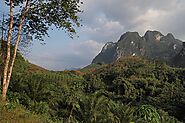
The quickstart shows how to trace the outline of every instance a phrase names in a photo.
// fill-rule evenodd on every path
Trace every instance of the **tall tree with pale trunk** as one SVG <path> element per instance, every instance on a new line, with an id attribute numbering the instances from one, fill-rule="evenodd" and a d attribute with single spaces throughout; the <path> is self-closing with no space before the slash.
<path id="1" fill-rule="evenodd" d="M 82 4 L 83 3 L 79 0 L 4 0 L 4 1 L 9 8 L 9 17 L 7 20 L 9 24 L 9 28 L 7 36 L 6 47 L 6 57 L 4 65 L 3 81 L 2 90 L 2 99 L 6 101 L 6 97 L 11 77 L 14 64 L 16 57 L 17 51 L 21 38 L 25 37 L 25 36 L 29 38 L 31 40 L 22 40 L 25 42 L 36 39 L 42 41 L 44 36 L 48 36 L 48 31 L 52 25 L 52 27 L 61 28 L 67 32 L 68 32 L 69 36 L 73 38 L 73 34 L 75 34 L 75 26 L 80 26 L 80 18 L 76 15 L 81 12 L 80 8 L 80 4 Z M 14 45 L 13 54 L 11 54 L 11 44 L 13 44 Z M 16 39 L 12 38 L 12 32 L 16 33 Z"/>

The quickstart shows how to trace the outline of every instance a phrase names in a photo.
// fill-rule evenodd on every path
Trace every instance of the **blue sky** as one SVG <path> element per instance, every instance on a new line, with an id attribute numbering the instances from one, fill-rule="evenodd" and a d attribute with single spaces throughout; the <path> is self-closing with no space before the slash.
<path id="1" fill-rule="evenodd" d="M 82 19 L 82 24 L 83 26 L 77 29 L 77 34 L 79 38 L 70 39 L 67 34 L 62 31 L 58 30 L 50 30 L 49 33 L 50 37 L 45 37 L 45 45 L 41 45 L 38 41 L 34 41 L 34 45 L 30 47 L 30 52 L 25 57 L 31 62 L 51 70 L 63 70 L 69 68 L 77 68 L 85 66 L 91 63 L 92 59 L 98 54 L 105 43 L 110 41 L 115 42 L 119 39 L 122 34 L 128 31 L 138 31 L 142 36 L 148 30 L 157 30 L 161 32 L 165 35 L 169 32 L 174 34 L 176 38 L 183 40 L 185 39 L 185 23 L 184 25 L 185 17 L 185 1 L 183 0 L 83 0 L 84 4 L 80 8 L 85 11 L 79 15 Z M 0 2 L 0 15 L 2 16 L 3 11 L 7 11 L 3 7 L 2 0 Z"/>

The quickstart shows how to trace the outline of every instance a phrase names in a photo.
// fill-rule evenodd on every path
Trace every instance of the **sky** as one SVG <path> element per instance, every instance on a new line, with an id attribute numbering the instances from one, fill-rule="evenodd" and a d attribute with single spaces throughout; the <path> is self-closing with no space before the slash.
<path id="1" fill-rule="evenodd" d="M 41 66 L 47 69 L 52 70 L 56 70 L 58 71 L 71 68 L 80 68 L 90 64 L 93 58 L 99 53 L 106 42 L 117 42 L 121 35 L 128 31 L 137 31 L 142 37 L 147 30 L 155 30 L 159 31 L 165 35 L 168 33 L 172 33 L 175 37 L 184 41 L 185 41 L 185 4 L 185 0 L 82 0 L 84 4 L 80 7 L 84 12 L 78 15 L 82 20 L 81 24 L 84 26 L 77 28 L 77 34 L 75 38 L 71 39 L 66 33 L 61 30 L 50 30 L 49 33 L 50 37 L 45 37 L 45 45 L 41 45 L 38 41 L 34 41 L 32 46 L 30 48 L 30 52 L 24 56 L 30 61 L 30 62 Z M 4 1 L 0 0 L 0 17 L 5 10 L 2 3 Z M 79 36 L 79 38 L 76 37 Z"/>

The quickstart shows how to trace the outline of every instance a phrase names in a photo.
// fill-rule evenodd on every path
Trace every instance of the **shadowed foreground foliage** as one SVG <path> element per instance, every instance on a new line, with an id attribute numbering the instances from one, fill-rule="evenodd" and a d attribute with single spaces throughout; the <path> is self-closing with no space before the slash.
<path id="1" fill-rule="evenodd" d="M 30 68 L 30 64 L 22 59 L 20 55 L 17 59 L 10 86 L 10 90 L 8 93 L 9 105 L 16 105 L 10 113 L 8 108 L 2 108 L 5 106 L 1 106 L 0 111 L 0 118 L 6 120 L 7 115 L 16 116 L 11 119 L 17 119 L 18 122 L 28 122 L 34 120 L 34 122 L 41 121 L 47 122 L 82 123 L 132 123 L 130 122 L 139 123 L 176 123 L 185 122 L 185 78 L 185 69 L 172 68 L 160 62 L 151 62 L 144 59 L 133 57 L 120 60 L 112 64 L 106 65 L 97 65 L 95 64 L 80 71 L 68 71 L 56 72 L 39 69 L 39 67 L 34 68 Z M 28 117 L 27 112 L 32 115 Z M 16 112 L 21 112 L 17 114 L 13 114 Z M 20 63 L 22 67 L 19 67 Z"/>
<path id="2" fill-rule="evenodd" d="M 19 105 L 21 104 L 9 103 L 4 104 L 1 100 L 0 103 L 0 123 L 46 123 L 46 121 L 42 118 L 40 117 L 42 116 L 32 114 L 28 111 L 27 111 L 22 107 Z"/>

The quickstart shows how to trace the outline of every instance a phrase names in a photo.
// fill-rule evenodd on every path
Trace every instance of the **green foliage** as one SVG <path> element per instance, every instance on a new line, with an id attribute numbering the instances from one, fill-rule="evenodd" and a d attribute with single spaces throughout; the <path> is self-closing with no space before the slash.
<path id="1" fill-rule="evenodd" d="M 10 85 L 9 100 L 12 102 L 16 102 L 20 103 L 33 112 L 38 114 L 42 114 L 46 115 L 53 120 L 58 120 L 68 119 L 69 117 L 69 113 L 65 114 L 60 112 L 70 112 L 71 108 L 71 106 L 78 107 L 78 102 L 83 95 L 84 95 L 83 91 L 85 86 L 85 81 L 82 76 L 78 76 L 72 73 L 68 73 L 44 72 L 46 73 L 39 72 L 35 72 L 37 73 L 21 74 L 13 74 Z M 67 109 L 65 108 L 68 107 Z"/>
<path id="2" fill-rule="evenodd" d="M 135 113 L 137 117 L 137 122 L 141 122 L 144 123 L 142 122 L 151 123 L 160 123 L 160 119 L 161 119 L 156 109 L 153 107 L 149 105 L 143 105 L 137 109 Z"/>
<path id="3" fill-rule="evenodd" d="M 89 95 L 83 101 L 84 102 L 80 102 L 80 110 L 81 116 L 83 120 L 82 120 L 83 122 L 98 123 L 103 123 L 112 122 L 116 120 L 116 118 L 112 112 L 111 111 L 110 107 L 111 101 L 106 97 L 97 92 L 93 93 L 95 94 Z"/>
<path id="4" fill-rule="evenodd" d="M 80 0 L 59 0 L 61 1 L 55 0 L 29 0 L 28 8 L 29 8 L 25 16 L 22 32 L 21 30 L 22 36 L 23 41 L 31 39 L 37 39 L 43 41 L 43 37 L 48 35 L 48 31 L 50 27 L 62 28 L 66 32 L 72 37 L 75 32 L 75 26 L 79 27 L 80 25 L 80 18 L 76 15 L 81 12 L 82 12 L 80 9 L 80 5 L 83 4 Z M 25 1 L 21 0 L 14 0 L 13 2 L 13 6 L 19 12 L 14 12 L 14 18 L 13 30 L 15 34 L 17 32 L 20 20 L 20 16 L 22 15 L 23 9 L 22 11 L 24 4 L 25 6 Z M 9 7 L 9 0 L 6 0 L 5 2 Z M 9 19 L 7 22 L 8 23 Z"/>
<path id="5" fill-rule="evenodd" d="M 123 59 L 114 63 L 101 68 L 97 70 L 92 74 L 85 75 L 85 79 L 89 80 L 89 78 L 97 78 L 96 80 L 100 81 L 101 85 L 102 85 L 101 89 L 104 88 L 104 91 L 107 96 L 115 101 L 123 102 L 124 105 L 129 103 L 134 106 L 149 104 L 155 107 L 155 108 L 159 108 L 164 110 L 168 112 L 172 116 L 174 116 L 180 120 L 184 122 L 185 105 L 184 100 L 185 96 L 184 81 L 184 75 L 185 70 L 183 69 L 172 68 L 162 63 L 155 62 L 150 62 L 141 58 L 129 58 L 127 59 Z M 94 90 L 93 92 L 100 90 L 100 87 L 97 87 L 92 84 L 91 83 L 89 88 L 93 88 Z"/>
<path id="6" fill-rule="evenodd" d="M 47 121 L 42 118 L 40 117 L 42 116 L 32 114 L 28 111 L 27 111 L 22 107 L 18 104 L 16 103 L 8 103 L 4 104 L 0 99 L 0 122 L 3 123 L 34 123 L 32 122 L 37 123 L 46 123 Z"/>
<path id="7" fill-rule="evenodd" d="M 88 71 L 84 76 L 80 75 L 74 71 L 53 72 L 51 71 L 37 71 L 31 72 L 29 68 L 28 72 L 21 69 L 16 69 L 20 72 L 14 72 L 10 85 L 10 90 L 8 94 L 10 104 L 17 104 L 22 105 L 33 114 L 41 115 L 47 122 L 89 123 L 146 123 L 180 123 L 180 121 L 184 121 L 185 101 L 184 82 L 184 69 L 178 69 L 169 67 L 164 64 L 153 62 L 153 63 L 139 58 L 133 59 L 134 58 L 116 62 L 116 63 L 99 67 L 92 72 Z M 15 110 L 16 106 L 12 105 L 7 105 L 4 111 Z M 29 65 L 24 67 L 26 69 Z"/>

